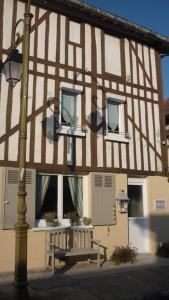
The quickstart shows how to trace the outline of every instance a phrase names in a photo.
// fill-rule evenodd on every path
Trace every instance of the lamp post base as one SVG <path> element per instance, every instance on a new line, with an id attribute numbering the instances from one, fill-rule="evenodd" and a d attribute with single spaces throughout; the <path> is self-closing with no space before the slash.
<path id="1" fill-rule="evenodd" d="M 15 268 L 14 281 L 14 285 L 19 288 L 25 287 L 28 285 L 27 276 L 27 235 L 28 227 L 29 227 L 27 223 L 21 223 L 17 222 L 15 226 L 15 235 L 16 233 L 15 242 Z"/>

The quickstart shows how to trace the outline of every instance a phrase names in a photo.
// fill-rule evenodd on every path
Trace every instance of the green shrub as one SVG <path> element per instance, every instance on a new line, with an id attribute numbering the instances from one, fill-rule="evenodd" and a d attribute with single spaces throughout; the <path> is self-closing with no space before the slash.
<path id="1" fill-rule="evenodd" d="M 120 246 L 116 247 L 112 255 L 111 256 L 110 260 L 116 264 L 126 263 L 129 262 L 133 264 L 137 259 L 137 255 L 136 248 L 128 246 Z"/>
<path id="2" fill-rule="evenodd" d="M 163 242 L 165 243 L 160 243 L 160 244 L 157 249 L 156 254 L 157 255 L 161 257 L 168 258 L 169 258 L 169 242 Z"/>

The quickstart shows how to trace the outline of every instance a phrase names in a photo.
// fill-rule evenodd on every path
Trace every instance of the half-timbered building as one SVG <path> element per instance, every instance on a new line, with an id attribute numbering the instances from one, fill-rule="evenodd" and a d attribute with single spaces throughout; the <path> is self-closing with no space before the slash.
<path id="1" fill-rule="evenodd" d="M 165 124 L 163 114 L 163 102 L 161 68 L 161 55 L 169 53 L 169 39 L 154 33 L 152 31 L 77 0 L 32 0 L 31 9 L 33 16 L 31 27 L 29 69 L 29 82 L 27 124 L 27 174 L 26 178 L 27 192 L 27 221 L 30 226 L 28 237 L 28 268 L 42 267 L 44 263 L 45 235 L 45 222 L 43 218 L 45 212 L 55 211 L 61 227 L 70 225 L 68 214 L 72 211 L 77 211 L 80 218 L 91 217 L 94 238 L 98 239 L 109 257 L 114 246 L 131 243 L 138 248 L 138 252 L 154 252 L 157 244 L 168 239 L 165 229 L 169 224 L 169 189 L 166 174 Z M 14 246 L 14 234 L 12 229 L 16 219 L 18 166 L 18 152 L 20 97 L 20 82 L 13 89 L 6 81 L 2 74 L 0 80 L 0 248 L 0 271 L 8 271 L 13 268 Z M 17 0 L 0 0 L 0 58 L 5 61 L 11 42 L 12 33 L 18 19 L 22 18 L 25 10 L 25 1 Z M 118 204 L 119 191 L 124 191 L 129 198 L 128 214 L 120 212 Z M 22 52 L 22 39 L 17 49 Z M 23 31 L 20 24 L 18 30 Z"/>

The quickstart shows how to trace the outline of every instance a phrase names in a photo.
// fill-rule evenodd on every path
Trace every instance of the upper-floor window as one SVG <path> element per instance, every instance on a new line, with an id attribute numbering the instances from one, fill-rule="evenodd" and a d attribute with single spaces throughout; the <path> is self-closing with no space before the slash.
<path id="1" fill-rule="evenodd" d="M 76 109 L 77 103 L 76 94 L 72 92 L 63 90 L 62 93 L 61 111 L 61 122 L 63 125 L 70 126 L 76 126 L 77 120 L 78 120 L 77 111 L 77 107 Z"/>
<path id="2" fill-rule="evenodd" d="M 107 125 L 105 139 L 119 142 L 123 142 L 128 143 L 130 139 L 126 138 L 125 121 L 124 108 L 124 104 L 126 100 L 124 96 L 112 94 L 113 93 L 107 93 L 107 100 L 106 119 L 106 123 Z"/>

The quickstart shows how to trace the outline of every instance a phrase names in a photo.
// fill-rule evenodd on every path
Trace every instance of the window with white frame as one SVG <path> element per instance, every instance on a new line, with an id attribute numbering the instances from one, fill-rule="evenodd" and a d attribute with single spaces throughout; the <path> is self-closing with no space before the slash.
<path id="1" fill-rule="evenodd" d="M 83 200 L 87 198 L 84 194 L 86 189 L 84 187 L 85 181 L 82 176 L 74 176 L 56 175 L 38 174 L 36 182 L 37 187 L 36 190 L 36 219 L 43 219 L 44 214 L 47 212 L 55 212 L 59 221 L 63 221 L 68 218 L 67 216 L 71 211 L 76 211 L 80 218 L 82 218 L 86 212 L 85 211 L 84 205 L 86 205 Z"/>
<path id="2" fill-rule="evenodd" d="M 85 136 L 85 131 L 81 120 L 82 108 L 81 109 L 82 103 L 82 98 L 83 86 L 78 85 L 74 85 L 67 83 L 61 83 L 60 97 L 59 116 L 59 120 L 58 127 L 56 132 L 59 134 L 72 135 L 81 136 Z"/>
<path id="3" fill-rule="evenodd" d="M 76 126 L 78 118 L 77 113 L 77 106 L 76 108 L 77 102 L 77 95 L 74 93 L 70 91 L 62 90 L 61 110 L 61 122 L 63 125 L 70 126 Z"/>
<path id="4" fill-rule="evenodd" d="M 127 143 L 130 141 L 129 140 L 126 136 L 125 128 L 124 111 L 124 104 L 126 100 L 124 96 L 107 93 L 107 99 L 106 118 L 106 127 L 107 125 L 105 139 L 108 140 L 123 142 Z"/>

